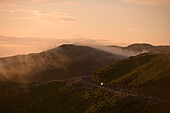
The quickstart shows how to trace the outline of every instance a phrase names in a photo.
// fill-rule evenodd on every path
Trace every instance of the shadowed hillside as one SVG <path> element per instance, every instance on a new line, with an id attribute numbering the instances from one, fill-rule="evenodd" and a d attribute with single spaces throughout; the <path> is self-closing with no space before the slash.
<path id="1" fill-rule="evenodd" d="M 64 81 L 40 84 L 39 83 L 23 85 L 11 83 L 10 82 L 6 83 L 0 83 L 0 112 L 3 113 L 50 113 L 48 112 L 55 113 L 169 113 L 170 103 L 164 102 L 155 101 L 151 99 L 146 99 L 118 94 L 104 90 L 100 88 L 94 87 L 76 79 Z"/>
<path id="2" fill-rule="evenodd" d="M 124 58 L 126 57 L 118 55 L 117 55 L 105 52 L 104 51 L 89 47 L 85 46 L 69 45 L 62 45 L 58 47 L 41 53 L 25 55 L 13 56 L 14 57 L 2 58 L 0 60 L 0 79 L 2 80 L 6 80 L 18 82 L 29 82 L 42 81 L 60 79 L 64 79 L 69 78 L 75 76 L 90 75 L 91 71 L 100 67 L 102 67 L 115 62 Z"/>
<path id="3" fill-rule="evenodd" d="M 121 88 L 121 89 L 133 91 L 139 93 L 137 94 L 152 96 L 157 97 L 166 98 L 170 99 L 170 93 L 169 89 L 170 85 L 170 55 L 168 54 L 165 55 L 161 54 L 143 54 L 141 55 L 140 55 L 123 60 L 116 63 L 108 66 L 104 68 L 99 69 L 93 72 L 92 77 L 93 80 L 99 82 L 104 81 L 104 83 L 108 84 L 114 87 Z"/>
<path id="4" fill-rule="evenodd" d="M 169 113 L 170 107 L 169 95 L 170 95 L 169 89 L 170 85 L 170 54 L 143 54 L 135 56 L 116 62 L 115 61 L 119 60 L 124 57 L 118 55 L 114 55 L 100 50 L 84 46 L 66 45 L 61 46 L 38 54 L 32 54 L 25 56 L 18 56 L 1 59 L 1 66 L 4 70 L 0 73 L 11 75 L 8 77 L 12 80 L 17 80 L 42 81 L 28 84 L 16 83 L 8 81 L 0 81 L 0 112 L 5 113 L 46 113 L 50 112 L 55 113 L 126 113 Z M 103 82 L 109 86 L 119 89 L 122 92 L 128 91 L 139 96 L 128 95 L 101 87 L 98 87 L 89 83 L 84 81 L 83 77 L 73 77 L 76 76 L 81 76 L 85 73 L 89 74 L 94 69 L 114 62 L 115 63 L 103 68 L 98 69 L 92 73 L 92 80 L 100 84 L 99 82 Z M 10 78 L 16 70 L 20 70 L 21 72 L 17 74 L 15 79 Z M 31 72 L 30 74 L 24 73 L 22 71 L 25 68 L 29 68 L 26 72 Z M 63 72 L 59 73 L 57 69 L 61 69 L 59 68 L 65 69 Z M 6 70 L 13 70 L 13 73 L 9 71 L 3 71 Z M 144 98 L 144 96 L 149 97 L 155 97 L 153 98 Z M 65 79 L 70 78 L 66 80 L 55 80 L 58 79 Z M 8 78 L 2 77 L 4 80 Z M 46 81 L 51 80 L 53 81 Z"/>

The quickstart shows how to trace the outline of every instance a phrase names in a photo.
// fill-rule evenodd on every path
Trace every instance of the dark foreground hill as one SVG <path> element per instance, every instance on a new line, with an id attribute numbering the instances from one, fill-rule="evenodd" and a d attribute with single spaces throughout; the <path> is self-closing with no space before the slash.
<path id="1" fill-rule="evenodd" d="M 90 75 L 91 71 L 100 67 L 102 67 L 115 62 L 124 58 L 126 57 L 122 56 L 105 52 L 104 51 L 89 47 L 85 46 L 69 45 L 63 45 L 58 47 L 41 53 L 25 55 L 13 56 L 14 57 L 2 58 L 0 60 L 0 81 L 5 80 L 17 82 L 27 82 L 25 83 L 32 82 L 43 81 L 61 79 L 66 79 L 75 76 L 79 76 Z"/>
<path id="2" fill-rule="evenodd" d="M 28 84 L 22 84 L 4 81 L 0 83 L 0 113 L 170 113 L 170 104 L 169 97 L 170 93 L 169 91 L 170 61 L 170 55 L 154 54 L 143 54 L 120 61 L 116 63 L 95 71 L 93 73 L 92 80 L 99 82 L 104 81 L 104 84 L 108 84 L 108 85 L 123 91 L 133 92 L 135 94 L 139 94 L 138 96 L 126 95 L 122 93 L 117 93 L 113 91 L 107 90 L 103 87 L 97 87 L 86 82 L 81 79 L 85 77 L 76 77 L 65 80 L 55 81 L 51 81 L 39 82 Z M 143 94 L 147 97 L 156 97 L 154 98 L 143 98 Z"/>
<path id="3" fill-rule="evenodd" d="M 136 56 L 135 56 L 118 62 L 114 64 L 108 66 L 104 68 L 99 69 L 93 72 L 92 79 L 95 81 L 99 82 L 103 81 L 105 84 L 109 84 L 111 86 L 116 87 L 120 89 L 126 90 L 138 93 L 140 95 L 152 96 L 154 97 L 161 98 L 170 99 L 170 89 L 169 91 L 170 85 L 170 54 L 144 54 Z"/>
<path id="4" fill-rule="evenodd" d="M 131 51 L 139 53 L 155 53 L 159 54 L 157 53 L 161 54 L 159 53 L 166 54 L 170 54 L 170 46 L 154 46 L 150 44 L 146 44 L 144 43 L 142 44 L 133 44 L 126 47 L 115 46 L 111 46 L 109 47 L 119 48 L 117 49 L 122 49 L 124 51 Z"/>
<path id="5" fill-rule="evenodd" d="M 170 103 L 152 100 L 153 99 L 145 99 L 138 97 L 127 96 L 119 94 L 115 94 L 114 92 L 110 92 L 101 88 L 95 87 L 85 83 L 78 79 L 73 79 L 71 80 L 42 83 L 30 84 L 24 85 L 13 83 L 7 82 L 9 83 L 0 83 L 0 113 L 169 113 L 170 107 Z"/>

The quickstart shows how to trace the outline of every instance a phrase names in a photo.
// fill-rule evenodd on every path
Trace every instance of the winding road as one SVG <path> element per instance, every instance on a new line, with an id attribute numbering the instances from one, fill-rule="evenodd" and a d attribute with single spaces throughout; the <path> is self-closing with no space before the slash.
<path id="1" fill-rule="evenodd" d="M 121 94 L 129 96 L 137 97 L 145 99 L 149 99 L 156 100 L 160 102 L 166 102 L 170 103 L 170 100 L 159 98 L 153 97 L 151 96 L 147 97 L 149 96 L 144 96 L 132 93 L 133 92 L 128 92 L 121 89 L 118 89 L 110 87 L 105 85 L 101 85 L 95 82 L 90 80 L 89 78 L 85 77 L 81 77 L 81 80 L 84 82 L 97 87 L 102 88 L 106 90 L 111 91 L 118 94 Z"/>

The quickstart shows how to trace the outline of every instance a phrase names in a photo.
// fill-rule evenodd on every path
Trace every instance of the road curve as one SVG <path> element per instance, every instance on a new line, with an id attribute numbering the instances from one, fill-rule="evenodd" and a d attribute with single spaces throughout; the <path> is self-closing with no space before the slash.
<path id="1" fill-rule="evenodd" d="M 89 78 L 85 77 L 81 77 L 81 80 L 84 81 L 84 82 L 97 87 L 102 88 L 106 90 L 111 91 L 118 94 L 121 94 L 129 96 L 137 97 L 141 98 L 148 99 L 156 100 L 160 102 L 166 102 L 170 103 L 170 100 L 160 98 L 156 98 L 151 96 L 148 97 L 132 93 L 133 92 L 128 92 L 121 89 L 118 89 L 114 88 L 104 85 L 103 86 L 95 82 L 90 80 Z"/>

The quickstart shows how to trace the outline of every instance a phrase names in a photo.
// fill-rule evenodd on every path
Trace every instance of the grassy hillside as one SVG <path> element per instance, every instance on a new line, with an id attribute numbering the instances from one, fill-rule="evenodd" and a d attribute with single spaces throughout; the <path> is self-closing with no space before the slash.
<path id="1" fill-rule="evenodd" d="M 137 91 L 139 94 L 150 95 L 158 97 L 170 98 L 170 90 L 169 92 L 170 84 L 170 55 L 156 54 L 142 54 L 144 55 L 140 55 L 123 60 L 116 63 L 103 68 L 97 70 L 92 73 L 92 80 L 99 82 L 104 81 L 105 84 L 107 84 L 111 85 L 115 87 L 122 88 L 126 90 Z"/>
<path id="2" fill-rule="evenodd" d="M 45 83 L 38 83 L 30 84 L 26 86 L 21 84 L 8 83 L 2 82 L 0 84 L 0 113 L 71 113 L 126 113 L 159 113 L 163 112 L 164 113 L 168 113 L 170 105 L 169 103 L 164 102 L 156 102 L 152 100 L 147 100 L 139 98 L 133 97 L 114 94 L 113 93 L 113 92 L 106 91 L 102 89 L 91 86 L 82 82 L 78 80 L 70 80 L 68 81 L 64 81 L 49 83 L 43 84 Z"/>
<path id="3" fill-rule="evenodd" d="M 16 56 L 5 58 L 1 58 L 0 61 L 0 80 L 19 82 L 34 82 L 39 81 L 54 80 L 59 79 L 57 80 L 70 78 L 74 76 L 90 75 L 91 71 L 100 67 L 102 67 L 112 63 L 126 57 L 114 54 L 113 54 L 100 50 L 93 48 L 85 46 L 69 45 L 61 45 L 59 47 L 39 53 L 35 54 L 23 55 Z"/>

